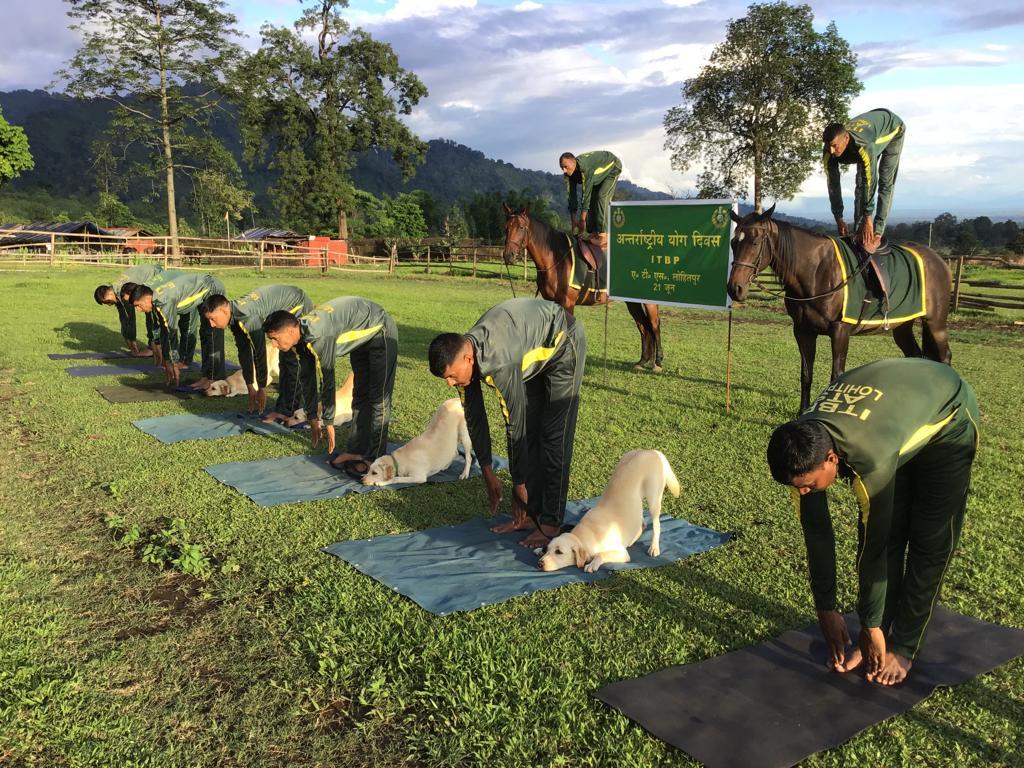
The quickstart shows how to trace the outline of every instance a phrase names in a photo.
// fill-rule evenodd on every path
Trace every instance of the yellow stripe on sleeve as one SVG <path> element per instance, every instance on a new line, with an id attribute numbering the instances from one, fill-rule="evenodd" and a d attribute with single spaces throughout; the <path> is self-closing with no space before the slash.
<path id="1" fill-rule="evenodd" d="M 342 332 L 336 339 L 336 344 L 340 345 L 350 343 L 374 334 L 382 328 L 382 323 L 369 328 Z"/>
<path id="2" fill-rule="evenodd" d="M 914 432 L 911 436 L 901 447 L 899 451 L 899 455 L 903 455 L 914 450 L 924 444 L 929 440 L 951 421 L 956 417 L 959 408 L 941 421 L 933 424 L 924 425 Z"/>

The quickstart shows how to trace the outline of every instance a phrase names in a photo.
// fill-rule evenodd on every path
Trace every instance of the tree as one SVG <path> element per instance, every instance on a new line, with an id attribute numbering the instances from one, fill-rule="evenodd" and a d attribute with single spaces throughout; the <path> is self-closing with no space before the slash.
<path id="1" fill-rule="evenodd" d="M 203 228 L 208 236 L 220 230 L 227 220 L 238 222 L 246 211 L 253 206 L 254 194 L 246 189 L 239 178 L 232 179 L 225 171 L 215 168 L 208 168 L 196 172 L 193 183 L 194 195 L 194 208 L 199 215 Z"/>
<path id="2" fill-rule="evenodd" d="M 151 167 L 163 176 L 163 190 L 166 195 L 168 227 L 173 253 L 178 254 L 178 219 L 176 207 L 175 174 L 182 168 L 177 156 L 194 149 L 196 136 L 206 134 L 212 113 L 220 106 L 221 97 L 216 89 L 239 58 L 242 49 L 230 39 L 236 35 L 234 15 L 223 12 L 224 0 L 68 0 L 70 17 L 81 20 L 71 26 L 82 35 L 83 45 L 59 75 L 70 94 L 83 98 L 102 98 L 115 104 L 113 124 L 125 142 L 137 142 L 146 148 Z"/>
<path id="3" fill-rule="evenodd" d="M 130 209 L 113 193 L 100 191 L 98 212 L 101 226 L 110 227 L 127 227 L 135 224 L 135 218 Z"/>
<path id="4" fill-rule="evenodd" d="M 316 0 L 290 29 L 266 25 L 261 29 L 262 47 L 248 59 L 236 82 L 247 158 L 253 164 L 269 154 L 271 168 L 278 176 L 271 193 L 284 224 L 299 231 L 320 232 L 347 230 L 346 215 L 355 200 L 349 178 L 355 152 L 371 148 L 388 149 L 407 177 L 425 152 L 425 146 L 401 120 L 428 92 L 416 75 L 402 68 L 391 46 L 375 40 L 363 30 L 351 28 L 339 13 L 348 0 Z M 306 37 L 315 36 L 315 48 L 307 44 Z"/>
<path id="5" fill-rule="evenodd" d="M 822 34 L 814 31 L 812 9 L 807 5 L 793 6 L 778 2 L 750 5 L 746 17 L 729 22 L 725 41 L 717 46 L 697 76 L 685 82 L 682 89 L 683 103 L 669 110 L 664 119 L 667 136 L 665 147 L 671 152 L 673 168 L 682 171 L 696 165 L 702 168 L 698 178 L 698 196 L 745 196 L 752 176 L 754 205 L 760 213 L 763 197 L 791 198 L 822 157 L 821 132 L 827 123 L 846 118 L 850 99 L 863 89 L 855 75 L 856 56 L 831 22 Z"/>
<path id="6" fill-rule="evenodd" d="M 5 120 L 0 111 L 0 186 L 18 176 L 24 171 L 31 170 L 34 166 L 34 161 L 30 152 L 27 136 L 21 127 L 12 125 Z"/>

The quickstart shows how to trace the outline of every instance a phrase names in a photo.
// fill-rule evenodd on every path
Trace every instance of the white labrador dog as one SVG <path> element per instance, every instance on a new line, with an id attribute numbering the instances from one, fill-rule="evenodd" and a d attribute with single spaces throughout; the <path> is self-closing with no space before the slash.
<path id="1" fill-rule="evenodd" d="M 643 499 L 647 499 L 652 523 L 652 542 L 647 553 L 654 558 L 660 555 L 660 516 L 663 491 L 667 487 L 674 497 L 680 494 L 678 481 L 665 456 L 657 450 L 634 450 L 624 455 L 617 465 L 599 502 L 587 512 L 573 530 L 555 537 L 547 545 L 537 565 L 544 571 L 558 570 L 574 564 L 589 573 L 596 571 L 605 563 L 628 562 L 630 558 L 627 547 L 637 541 L 643 530 Z"/>
<path id="2" fill-rule="evenodd" d="M 432 475 L 447 468 L 457 456 L 459 443 L 461 443 L 465 456 L 465 465 L 459 479 L 468 477 L 472 462 L 470 438 L 462 405 L 458 398 L 452 398 L 439 405 L 424 433 L 414 438 L 391 454 L 382 455 L 373 462 L 362 481 L 366 485 L 384 486 L 396 483 L 423 483 Z"/>
<path id="3" fill-rule="evenodd" d="M 247 389 L 242 372 L 239 370 L 234 372 L 225 379 L 214 381 L 204 390 L 204 395 L 212 397 L 217 396 L 232 397 L 247 394 Z M 268 342 L 266 348 L 268 372 L 268 384 L 279 380 L 279 350 Z"/>
<path id="4" fill-rule="evenodd" d="M 344 425 L 352 420 L 352 406 L 354 382 L 354 373 L 350 373 L 341 388 L 337 389 L 335 395 L 335 415 L 333 421 L 334 426 Z M 295 410 L 295 414 L 284 422 L 288 427 L 306 421 L 306 413 L 303 407 Z"/>

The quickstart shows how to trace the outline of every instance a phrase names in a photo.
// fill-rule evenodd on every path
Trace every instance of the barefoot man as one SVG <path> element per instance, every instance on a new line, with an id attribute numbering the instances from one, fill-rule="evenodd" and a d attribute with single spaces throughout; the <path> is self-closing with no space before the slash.
<path id="1" fill-rule="evenodd" d="M 506 425 L 512 485 L 512 521 L 490 529 L 498 534 L 527 529 L 532 532 L 519 543 L 534 548 L 559 533 L 564 515 L 580 392 L 586 356 L 586 339 L 582 326 L 560 306 L 545 300 L 513 299 L 498 304 L 483 315 L 465 335 L 449 333 L 439 335 L 431 343 L 428 356 L 432 374 L 461 389 L 467 424 L 486 486 L 491 514 L 495 513 L 502 496 L 502 484 L 492 468 L 491 441 L 481 388 L 481 382 L 495 391 Z"/>
<path id="2" fill-rule="evenodd" d="M 304 291 L 295 286 L 272 284 L 259 287 L 230 302 L 223 294 L 211 294 L 199 305 L 199 312 L 204 322 L 214 329 L 229 329 L 235 340 L 239 363 L 248 392 L 248 409 L 250 413 L 264 414 L 266 410 L 267 387 L 270 381 L 263 324 L 273 312 L 283 310 L 297 316 L 313 311 L 314 304 Z M 292 417 L 298 405 L 297 398 L 300 362 L 298 350 L 294 348 L 279 358 L 280 377 L 278 398 L 273 412 L 265 415 L 265 421 L 287 421 Z"/>
<path id="3" fill-rule="evenodd" d="M 768 443 L 767 458 L 774 479 L 793 488 L 807 549 L 811 589 L 833 670 L 846 673 L 866 663 L 867 680 L 886 685 L 902 683 L 921 647 L 944 576 L 960 537 L 978 434 L 978 409 L 973 390 L 950 366 L 920 358 L 885 359 L 848 371 L 831 384 L 800 417 L 777 428 Z M 847 649 L 850 640 L 843 616 L 836 610 L 836 558 L 833 532 L 825 491 L 838 476 L 849 481 L 859 504 L 857 563 L 859 594 L 857 608 L 862 629 L 857 647 Z"/>
<path id="4" fill-rule="evenodd" d="M 178 385 L 180 381 L 180 371 L 187 366 L 181 358 L 181 350 L 186 347 L 179 344 L 179 334 L 189 337 L 198 335 L 201 348 L 202 378 L 190 386 L 197 390 L 207 388 L 213 381 L 225 378 L 224 334 L 222 329 L 215 329 L 199 320 L 198 305 L 211 293 L 224 294 L 224 287 L 220 280 L 209 274 L 194 272 L 183 273 L 152 287 L 142 284 L 136 285 L 131 292 L 130 301 L 136 309 L 155 316 L 154 328 L 159 335 L 163 353 L 163 363 L 169 382 Z"/>

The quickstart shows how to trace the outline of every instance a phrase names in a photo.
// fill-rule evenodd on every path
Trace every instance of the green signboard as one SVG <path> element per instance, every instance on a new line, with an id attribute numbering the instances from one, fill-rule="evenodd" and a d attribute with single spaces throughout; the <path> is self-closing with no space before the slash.
<path id="1" fill-rule="evenodd" d="M 703 308 L 728 309 L 731 304 L 726 288 L 731 262 L 730 246 L 732 222 L 729 214 L 735 204 L 729 200 L 700 200 L 616 202 L 611 203 L 608 250 L 609 268 L 609 294 L 613 299 Z"/>

